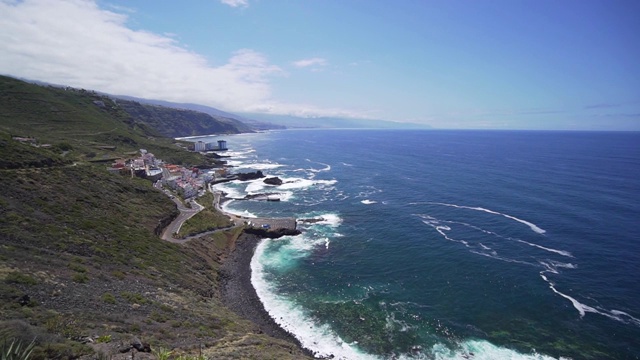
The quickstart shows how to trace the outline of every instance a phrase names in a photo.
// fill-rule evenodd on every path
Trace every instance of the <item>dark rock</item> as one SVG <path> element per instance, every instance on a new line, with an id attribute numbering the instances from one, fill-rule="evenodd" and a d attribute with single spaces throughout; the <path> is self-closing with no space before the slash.
<path id="1" fill-rule="evenodd" d="M 28 294 L 24 294 L 18 301 L 18 302 L 21 306 L 25 306 L 29 304 L 31 299 L 30 300 L 30 296 Z"/>
<path id="2" fill-rule="evenodd" d="M 311 218 L 309 219 L 299 219 L 298 221 L 306 223 L 316 223 L 321 222 L 326 220 L 323 218 Z"/>
<path id="3" fill-rule="evenodd" d="M 269 238 L 273 239 L 282 237 L 283 236 L 293 236 L 301 234 L 301 231 L 296 229 L 288 229 L 284 228 L 274 229 L 269 229 L 257 228 L 249 227 L 244 230 L 246 234 L 251 234 L 259 236 L 265 238 Z"/>
<path id="4" fill-rule="evenodd" d="M 270 178 L 266 178 L 263 182 L 270 185 L 274 185 L 278 186 L 283 184 L 283 181 L 278 177 L 272 177 Z"/>
<path id="5" fill-rule="evenodd" d="M 259 170 L 255 172 L 246 173 L 242 173 L 236 174 L 238 180 L 243 181 L 253 180 L 265 177 L 265 175 Z"/>
<path id="6" fill-rule="evenodd" d="M 151 352 L 150 344 L 141 342 L 138 338 L 134 338 L 131 342 L 131 347 L 136 349 L 137 351 L 142 352 Z"/>

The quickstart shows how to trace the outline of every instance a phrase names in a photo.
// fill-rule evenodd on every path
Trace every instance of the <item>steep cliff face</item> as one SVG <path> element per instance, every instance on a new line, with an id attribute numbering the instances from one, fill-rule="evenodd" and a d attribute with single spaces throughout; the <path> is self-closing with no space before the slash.
<path id="1" fill-rule="evenodd" d="M 143 123 L 155 129 L 163 135 L 171 138 L 180 137 L 215 134 L 235 134 L 243 132 L 250 132 L 249 127 L 236 120 L 222 117 L 215 117 L 211 115 L 195 111 L 154 105 L 144 104 L 138 102 L 126 100 L 117 100 L 118 106 L 128 113 L 132 120 L 138 123 Z"/>

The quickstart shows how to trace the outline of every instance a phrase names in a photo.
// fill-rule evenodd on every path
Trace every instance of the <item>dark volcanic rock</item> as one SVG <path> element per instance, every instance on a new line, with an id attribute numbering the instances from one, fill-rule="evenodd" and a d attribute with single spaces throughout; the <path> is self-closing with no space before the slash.
<path id="1" fill-rule="evenodd" d="M 250 227 L 245 229 L 245 233 L 259 236 L 265 238 L 269 238 L 273 239 L 278 238 L 284 236 L 293 236 L 301 234 L 301 231 L 296 229 L 288 229 L 284 228 L 274 229 L 270 229 L 256 228 Z"/>
<path id="2" fill-rule="evenodd" d="M 315 218 L 305 219 L 301 219 L 297 220 L 300 222 L 309 223 L 316 223 L 320 222 L 325 221 L 325 219 L 321 217 L 322 218 Z"/>
<path id="3" fill-rule="evenodd" d="M 245 173 L 240 173 L 236 175 L 238 180 L 243 181 L 253 180 L 265 177 L 265 175 L 259 170 L 255 172 Z"/>
<path id="4" fill-rule="evenodd" d="M 274 185 L 278 186 L 283 184 L 283 182 L 280 178 L 276 177 L 272 177 L 264 180 L 263 182 L 270 185 Z"/>

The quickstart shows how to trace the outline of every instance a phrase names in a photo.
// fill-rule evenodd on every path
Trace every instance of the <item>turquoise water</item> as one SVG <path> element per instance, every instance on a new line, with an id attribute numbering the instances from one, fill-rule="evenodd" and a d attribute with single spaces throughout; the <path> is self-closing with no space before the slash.
<path id="1" fill-rule="evenodd" d="M 228 183 L 217 186 L 232 196 L 269 192 L 278 193 L 282 202 L 231 201 L 226 210 L 250 216 L 291 216 L 322 219 L 318 224 L 300 223 L 303 235 L 261 242 L 252 261 L 252 281 L 265 307 L 279 324 L 296 335 L 304 345 L 319 354 L 339 358 L 511 359 L 548 358 L 637 359 L 640 353 L 640 287 L 637 280 L 640 268 L 640 133 L 320 130 L 316 131 L 286 131 L 225 137 L 237 172 L 261 170 L 269 176 L 278 176 L 286 182 L 277 188 L 258 181 Z"/>

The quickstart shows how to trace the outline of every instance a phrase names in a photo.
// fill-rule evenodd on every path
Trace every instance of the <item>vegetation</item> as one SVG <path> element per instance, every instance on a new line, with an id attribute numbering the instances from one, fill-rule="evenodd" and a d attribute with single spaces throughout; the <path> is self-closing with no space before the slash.
<path id="1" fill-rule="evenodd" d="M 33 341 L 26 345 L 19 341 L 15 339 L 9 342 L 5 339 L 0 350 L 0 360 L 26 360 L 30 358 L 33 351 L 34 343 Z"/>
<path id="2" fill-rule="evenodd" d="M 305 357 L 295 345 L 260 334 L 256 326 L 224 307 L 218 297 L 218 268 L 243 229 L 234 228 L 192 240 L 183 245 L 162 241 L 158 236 L 164 224 L 178 214 L 175 204 L 147 181 L 108 173 L 104 163 L 144 148 L 169 161 L 193 165 L 207 162 L 201 155 L 184 151 L 174 140 L 161 137 L 157 131 L 129 114 L 108 98 L 89 91 L 37 86 L 0 76 L 0 195 L 0 344 L 14 344 L 2 347 L 3 354 L 13 354 L 30 346 L 31 359 L 69 359 L 84 356 L 107 358 L 118 352 L 118 344 L 127 344 L 136 338 L 150 345 L 152 349 L 169 348 L 175 356 L 219 358 L 269 358 L 288 359 Z M 15 136 L 35 138 L 35 142 L 13 140 Z M 101 341 L 88 342 L 89 338 Z"/>
<path id="3" fill-rule="evenodd" d="M 156 105 L 142 104 L 134 101 L 122 100 L 118 100 L 118 105 L 138 121 L 152 128 L 158 129 L 164 136 L 173 137 L 180 137 L 219 133 L 227 133 L 232 134 L 239 133 L 238 124 L 233 122 L 229 119 L 224 118 L 190 110 L 170 108 Z M 248 130 L 245 126 L 242 130 Z"/>
<path id="4" fill-rule="evenodd" d="M 183 238 L 209 231 L 226 228 L 233 226 L 233 222 L 225 215 L 216 210 L 213 205 L 214 195 L 210 193 L 208 193 L 197 200 L 205 208 L 199 212 L 183 224 L 176 237 L 179 238 Z"/>

